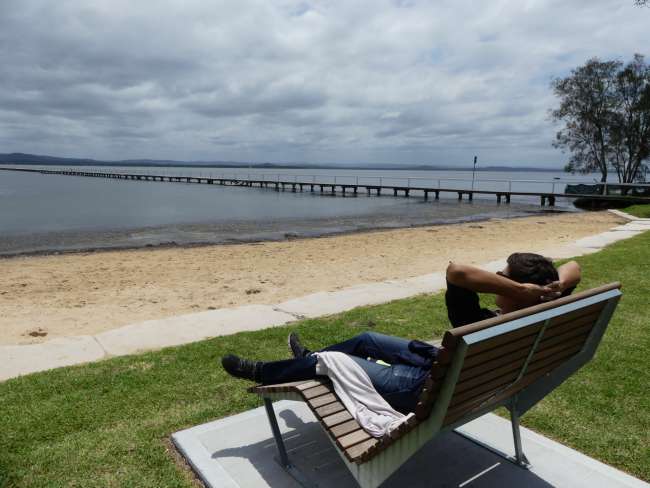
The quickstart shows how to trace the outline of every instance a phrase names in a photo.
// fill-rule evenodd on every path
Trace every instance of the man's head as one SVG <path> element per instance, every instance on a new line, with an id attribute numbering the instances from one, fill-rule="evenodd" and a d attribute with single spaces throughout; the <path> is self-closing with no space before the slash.
<path id="1" fill-rule="evenodd" d="M 541 286 L 545 286 L 559 280 L 558 272 L 551 260 L 540 255 L 531 253 L 515 253 L 508 256 L 506 268 L 498 274 L 520 283 L 531 283 Z M 527 307 L 536 303 L 520 303 L 508 297 L 497 295 L 496 300 L 497 305 L 505 313 Z"/>
<path id="2" fill-rule="evenodd" d="M 507 259 L 507 266 L 503 273 L 509 278 L 520 283 L 531 283 L 544 286 L 560 279 L 557 270 L 550 259 L 540 255 L 532 253 L 513 253 Z"/>

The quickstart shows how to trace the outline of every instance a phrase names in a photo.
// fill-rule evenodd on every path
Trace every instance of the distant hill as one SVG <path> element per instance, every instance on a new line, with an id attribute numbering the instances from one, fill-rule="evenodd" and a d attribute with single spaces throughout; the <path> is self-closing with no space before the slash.
<path id="1" fill-rule="evenodd" d="M 86 166 L 113 166 L 117 165 L 125 166 L 169 167 L 171 166 L 237 168 L 296 169 L 350 169 L 373 170 L 412 170 L 422 171 L 433 170 L 472 171 L 472 166 L 463 167 L 435 165 L 360 164 L 340 164 L 335 163 L 327 164 L 293 163 L 269 163 L 226 161 L 186 161 L 143 159 L 113 160 L 98 160 L 87 158 L 71 158 L 19 153 L 0 153 L 0 164 L 51 165 Z M 561 171 L 561 168 L 554 169 L 533 167 L 499 166 L 480 166 L 475 169 L 479 171 L 554 172 Z"/>
<path id="2" fill-rule="evenodd" d="M 100 162 L 90 159 L 67 158 L 42 155 L 36 155 L 20 153 L 11 153 L 9 154 L 0 154 L 0 162 L 5 163 L 34 164 L 46 165 L 47 164 L 52 164 L 56 165 L 67 164 L 73 165 L 78 164 L 97 164 Z"/>

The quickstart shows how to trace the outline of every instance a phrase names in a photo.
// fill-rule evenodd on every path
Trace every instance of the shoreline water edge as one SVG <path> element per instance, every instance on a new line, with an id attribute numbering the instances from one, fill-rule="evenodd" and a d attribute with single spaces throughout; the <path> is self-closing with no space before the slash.
<path id="1" fill-rule="evenodd" d="M 478 213 L 443 217 L 418 215 L 399 216 L 391 213 L 342 217 L 338 218 L 278 219 L 270 221 L 240 221 L 170 225 L 108 230 L 70 231 L 0 235 L 0 260 L 21 257 L 134 250 L 143 249 L 189 248 L 220 245 L 247 244 L 318 238 L 392 230 L 488 221 L 492 219 L 513 219 L 531 216 L 581 212 L 576 209 L 560 208 L 552 209 L 523 204 L 513 204 L 506 210 L 481 203 L 475 205 L 444 202 L 447 207 L 456 206 L 459 211 L 465 211 L 473 206 Z"/>

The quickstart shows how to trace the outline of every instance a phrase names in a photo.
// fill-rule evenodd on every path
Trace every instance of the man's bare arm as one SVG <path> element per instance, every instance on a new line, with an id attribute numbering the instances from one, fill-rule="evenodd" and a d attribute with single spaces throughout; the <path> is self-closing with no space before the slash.
<path id="1" fill-rule="evenodd" d="M 474 266 L 452 263 L 450 263 L 447 269 L 447 280 L 454 285 L 479 293 L 488 293 L 502 295 L 517 300 L 523 300 L 527 301 L 540 299 L 544 295 L 552 292 L 551 288 L 525 283 L 519 283 L 495 273 L 489 272 Z"/>
<path id="2" fill-rule="evenodd" d="M 581 279 L 581 269 L 579 264 L 575 261 L 571 261 L 564 264 L 558 268 L 559 280 L 561 291 L 565 291 L 578 285 Z"/>

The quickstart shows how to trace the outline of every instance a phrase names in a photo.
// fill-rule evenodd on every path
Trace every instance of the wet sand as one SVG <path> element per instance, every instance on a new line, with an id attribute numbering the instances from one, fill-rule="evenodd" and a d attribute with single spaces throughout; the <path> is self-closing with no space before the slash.
<path id="1" fill-rule="evenodd" d="M 356 284 L 411 277 L 444 270 L 450 260 L 472 263 L 481 263 L 504 257 L 514 251 L 531 251 L 558 246 L 604 231 L 620 223 L 621 219 L 607 212 L 536 215 L 517 219 L 495 219 L 479 222 L 366 232 L 318 238 L 256 243 L 111 251 L 44 256 L 19 257 L 0 260 L 0 344 L 20 344 L 42 342 L 56 337 L 97 333 L 135 322 L 212 309 L 257 303 L 270 304 L 315 292 L 336 290 Z"/>

